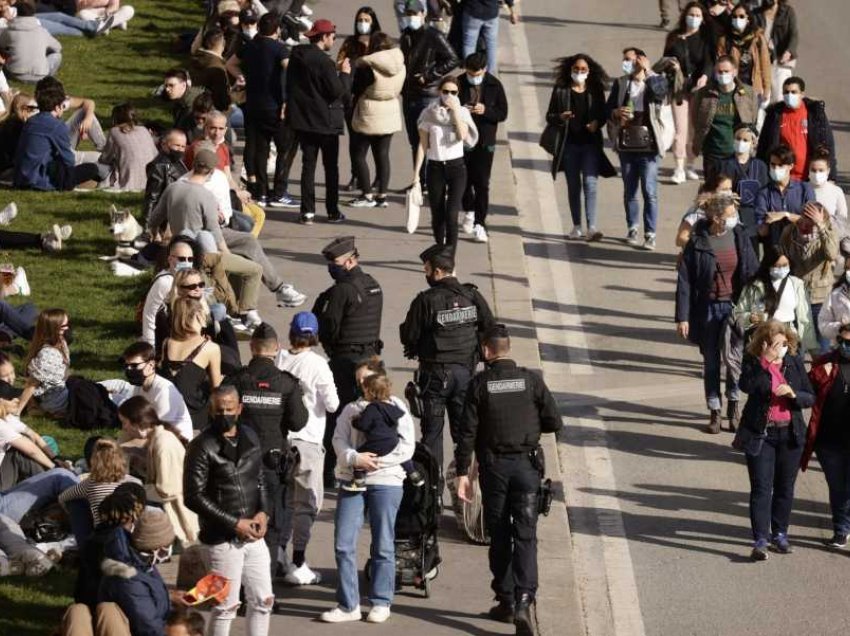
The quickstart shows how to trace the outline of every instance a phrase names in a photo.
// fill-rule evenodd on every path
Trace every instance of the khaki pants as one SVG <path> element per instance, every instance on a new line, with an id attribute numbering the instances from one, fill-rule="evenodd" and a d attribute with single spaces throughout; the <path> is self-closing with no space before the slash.
<path id="1" fill-rule="evenodd" d="M 675 159 L 679 160 L 683 159 L 687 159 L 688 163 L 693 162 L 694 158 L 691 147 L 692 133 L 692 124 L 690 116 L 690 107 L 692 103 L 692 98 L 689 94 L 679 105 L 674 99 L 672 106 L 672 110 L 675 128 L 675 134 L 673 146 L 673 152 Z"/>
<path id="2" fill-rule="evenodd" d="M 262 281 L 263 267 L 247 258 L 232 253 L 221 255 L 221 263 L 228 275 L 232 275 L 241 278 L 238 295 L 238 308 L 240 313 L 244 313 L 257 307 L 260 286 Z"/>
<path id="3" fill-rule="evenodd" d="M 132 636 L 128 620 L 126 616 L 118 605 L 114 603 L 99 603 L 96 608 L 94 618 L 87 604 L 77 603 L 69 606 L 63 618 L 62 627 L 62 636 Z"/>

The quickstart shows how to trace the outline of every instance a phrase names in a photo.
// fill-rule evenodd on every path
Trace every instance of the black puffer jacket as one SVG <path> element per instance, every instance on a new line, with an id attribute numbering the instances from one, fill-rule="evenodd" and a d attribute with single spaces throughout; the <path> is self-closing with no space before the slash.
<path id="1" fill-rule="evenodd" d="M 151 162 L 146 165 L 147 180 L 143 204 L 144 220 L 149 219 L 153 210 L 160 199 L 166 187 L 188 172 L 187 166 L 181 160 L 175 161 L 161 151 Z"/>
<path id="2" fill-rule="evenodd" d="M 406 29 L 401 33 L 400 44 L 404 57 L 407 70 L 407 77 L 403 93 L 406 98 L 436 96 L 437 87 L 441 78 L 449 73 L 460 65 L 460 59 L 441 31 L 432 27 L 423 27 L 417 30 Z"/>
<path id="3" fill-rule="evenodd" d="M 236 524 L 240 519 L 253 517 L 259 512 L 268 512 L 270 507 L 263 477 L 262 452 L 257 434 L 246 427 L 240 426 L 236 447 L 208 427 L 189 444 L 184 471 L 184 496 L 187 507 L 198 514 L 200 525 L 199 539 L 205 544 L 217 544 L 229 541 L 236 537 Z"/>
<path id="4" fill-rule="evenodd" d="M 296 46 L 292 52 L 286 74 L 287 117 L 294 131 L 327 135 L 342 135 L 344 131 L 344 105 L 351 87 L 351 77 L 349 73 L 337 72 L 336 66 L 328 54 L 313 43 Z"/>
<path id="5" fill-rule="evenodd" d="M 833 176 L 837 175 L 837 164 L 833 131 L 825 110 L 825 102 L 804 97 L 803 101 L 808 111 L 808 125 L 807 146 L 809 157 L 820 146 L 828 148 L 830 156 L 830 171 Z M 782 116 L 789 109 L 783 102 L 779 102 L 769 106 L 766 111 L 764 122 L 758 144 L 757 157 L 769 164 L 769 152 L 780 143 Z"/>

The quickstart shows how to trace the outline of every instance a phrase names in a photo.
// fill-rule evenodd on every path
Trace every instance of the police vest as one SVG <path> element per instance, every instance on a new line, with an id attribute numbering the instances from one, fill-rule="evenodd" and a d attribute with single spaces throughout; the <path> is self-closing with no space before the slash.
<path id="1" fill-rule="evenodd" d="M 282 419 L 285 409 L 285 401 L 288 397 L 283 392 L 285 381 L 285 372 L 279 371 L 262 378 L 253 377 L 249 369 L 245 367 L 236 377 L 236 385 L 239 391 L 243 408 L 241 417 L 241 421 L 252 428 L 258 435 L 263 453 L 273 449 L 287 449 L 286 435 L 282 430 Z"/>
<path id="2" fill-rule="evenodd" d="M 349 286 L 354 289 L 357 299 L 354 307 L 343 319 L 335 346 L 346 345 L 371 345 L 379 341 L 381 324 L 383 301 L 382 289 L 373 277 L 361 271 L 351 276 L 346 280 L 336 284 Z"/>
<path id="3" fill-rule="evenodd" d="M 482 450 L 486 449 L 496 453 L 505 453 L 532 450 L 538 446 L 541 434 L 539 411 L 535 402 L 534 390 L 538 379 L 532 376 L 532 372 L 522 367 L 515 367 L 508 369 L 488 369 L 481 374 L 475 388 L 479 402 L 478 448 Z"/>
<path id="4" fill-rule="evenodd" d="M 473 291 L 464 285 L 461 291 L 442 286 L 432 290 L 430 326 L 434 347 L 434 358 L 436 362 L 453 363 L 475 363 L 478 346 L 477 330 L 478 316 L 478 309 L 473 300 Z"/>

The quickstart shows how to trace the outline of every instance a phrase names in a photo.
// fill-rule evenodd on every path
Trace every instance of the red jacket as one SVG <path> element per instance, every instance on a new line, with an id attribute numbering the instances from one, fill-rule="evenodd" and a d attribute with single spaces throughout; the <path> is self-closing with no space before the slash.
<path id="1" fill-rule="evenodd" d="M 824 355 L 815 360 L 809 373 L 809 378 L 816 393 L 816 402 L 812 408 L 805 446 L 801 461 L 801 469 L 805 471 L 814 449 L 815 443 L 824 406 L 838 373 L 840 360 L 839 353 L 835 351 Z M 829 371 L 825 368 L 831 364 Z"/>

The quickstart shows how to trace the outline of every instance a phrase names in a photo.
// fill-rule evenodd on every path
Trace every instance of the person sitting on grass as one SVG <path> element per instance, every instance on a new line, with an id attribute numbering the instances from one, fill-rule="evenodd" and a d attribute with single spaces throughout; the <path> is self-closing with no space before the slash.
<path id="1" fill-rule="evenodd" d="M 58 70 L 62 62 L 62 46 L 37 20 L 35 3 L 30 0 L 20 0 L 16 5 L 17 15 L 0 34 L 0 50 L 6 60 L 5 71 L 10 78 L 23 82 L 34 83 L 46 76 L 54 75 Z"/>
<path id="2" fill-rule="evenodd" d="M 25 387 L 18 405 L 17 414 L 21 414 L 33 398 L 40 409 L 51 417 L 60 417 L 67 411 L 69 394 L 66 384 L 70 363 L 69 345 L 72 339 L 69 317 L 64 309 L 46 309 L 39 314 L 29 351 L 25 361 L 27 376 Z"/>
<path id="3" fill-rule="evenodd" d="M 141 191 L 145 189 L 147 179 L 146 166 L 158 156 L 156 146 L 150 131 L 144 126 L 138 124 L 135 109 L 128 101 L 114 107 L 112 111 L 112 127 L 109 131 L 108 137 L 100 158 L 99 162 L 112 168 L 108 183 L 110 187 L 125 191 Z"/>
<path id="4" fill-rule="evenodd" d="M 54 252 L 63 250 L 63 242 L 68 240 L 73 232 L 72 225 L 59 225 L 54 223 L 50 229 L 42 233 L 22 232 L 14 232 L 6 230 L 0 230 L 0 250 L 39 248 L 46 252 Z M 10 293 L 7 285 L 3 292 L 3 296 L 19 294 L 29 296 L 29 289 L 23 268 L 18 268 L 14 284 L 19 290 Z M 12 201 L 0 210 L 0 226 L 7 226 L 18 216 L 18 209 L 16 203 Z"/>
<path id="5" fill-rule="evenodd" d="M 0 490 L 6 490 L 14 487 L 24 480 L 58 466 L 56 454 L 50 449 L 44 439 L 33 431 L 11 412 L 14 402 L 0 401 Z"/>
<path id="6" fill-rule="evenodd" d="M 366 439 L 357 449 L 357 453 L 372 453 L 379 457 L 389 454 L 396 448 L 399 442 L 398 420 L 406 415 L 405 411 L 396 406 L 392 400 L 392 386 L 387 374 L 374 374 L 364 378 L 361 383 L 363 398 L 369 403 L 358 416 L 352 418 L 351 423 L 353 428 L 362 433 Z M 345 491 L 366 492 L 366 470 L 355 467 L 353 471 L 353 481 L 342 486 Z M 410 459 L 400 464 L 414 486 L 419 487 L 424 486 L 424 479 Z"/>
<path id="7" fill-rule="evenodd" d="M 33 96 L 23 93 L 17 93 L 10 103 L 7 116 L 0 123 L 0 180 L 5 182 L 11 181 L 13 177 L 15 156 L 18 143 L 24 125 L 27 120 L 38 112 L 38 106 Z"/>

